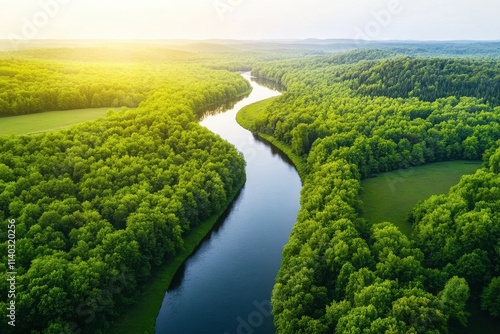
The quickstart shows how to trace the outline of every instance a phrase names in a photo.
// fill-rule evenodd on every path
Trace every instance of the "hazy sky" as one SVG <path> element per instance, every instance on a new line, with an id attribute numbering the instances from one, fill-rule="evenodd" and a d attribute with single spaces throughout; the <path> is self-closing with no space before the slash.
<path id="1" fill-rule="evenodd" d="M 324 38 L 343 38 L 421 40 L 479 39 L 486 40 L 500 40 L 500 0 L 311 0 L 305 1 L 281 0 L 136 0 L 0 0 L 0 39 L 18 38 L 33 39 L 92 39 L 96 38 L 139 39 L 206 39 L 213 38 L 236 39 Z"/>

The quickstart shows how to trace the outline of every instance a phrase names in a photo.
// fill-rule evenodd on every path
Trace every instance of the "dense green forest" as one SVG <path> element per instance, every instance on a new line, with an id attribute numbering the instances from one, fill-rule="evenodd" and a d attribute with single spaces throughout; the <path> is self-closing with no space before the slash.
<path id="1" fill-rule="evenodd" d="M 167 70 L 157 72 L 144 66 L 123 66 L 107 64 L 97 65 L 90 67 L 83 64 L 68 64 L 35 60 L 5 60 L 0 60 L 0 116 L 6 116 L 26 114 L 54 110 L 64 110 L 97 107 L 137 107 L 151 90 L 167 80 L 169 74 Z M 144 72 L 150 72 L 147 76 L 143 75 Z"/>
<path id="2" fill-rule="evenodd" d="M 500 148 L 486 155 L 486 166 L 472 175 L 464 176 L 460 182 L 445 195 L 435 196 L 416 206 L 411 213 L 410 221 L 414 224 L 413 244 L 421 250 L 425 257 L 423 262 L 426 267 L 436 269 L 437 279 L 451 275 L 458 275 L 466 279 L 475 298 L 480 300 L 482 308 L 494 316 L 500 317 L 500 176 Z"/>
<path id="3" fill-rule="evenodd" d="M 288 50 L 281 54 L 274 49 L 263 51 L 249 50 L 248 46 L 239 48 L 206 43 L 178 46 L 179 49 L 163 46 L 140 46 L 124 43 L 113 43 L 113 47 L 108 46 L 68 47 L 20 50 L 13 52 L 0 52 L 0 117 L 35 113 L 47 111 L 107 107 L 136 107 L 152 93 L 169 85 L 171 76 L 189 76 L 192 72 L 183 72 L 182 66 L 174 68 L 171 64 L 190 65 L 190 69 L 197 68 L 199 72 L 210 69 L 237 71 L 249 71 L 255 61 L 266 61 L 303 56 L 311 52 L 307 50 Z M 207 97 L 203 102 L 215 103 L 234 96 L 234 87 L 226 87 L 216 94 Z"/>
<path id="4" fill-rule="evenodd" d="M 137 298 L 143 285 L 158 266 L 172 258 L 183 246 L 183 237 L 196 226 L 224 209 L 245 180 L 244 161 L 236 149 L 197 123 L 204 110 L 211 105 L 249 93 L 250 86 L 239 74 L 212 70 L 198 64 L 165 63 L 161 65 L 69 62 L 56 63 L 44 60 L 10 59 L 1 61 L 3 113 L 7 114 L 100 105 L 141 105 L 133 110 L 110 111 L 105 118 L 59 131 L 33 135 L 13 136 L 0 136 L 0 219 L 3 232 L 11 220 L 15 220 L 16 236 L 16 311 L 20 318 L 15 327 L 15 333 L 48 333 L 105 332 L 110 322 Z M 0 271 L 7 272 L 8 254 L 7 234 L 2 233 Z M 6 310 L 8 301 L 6 292 L 0 296 L 0 308 Z M 2 321 L 1 333 L 12 333 L 13 327 Z M 9 281 L 1 280 L 0 290 L 9 292 Z"/>
<path id="5" fill-rule="evenodd" d="M 56 110 L 64 110 L 103 107 L 136 107 L 153 92 L 180 84 L 176 89 L 185 88 L 192 83 L 186 82 L 182 83 L 172 82 L 172 77 L 192 77 L 196 67 L 201 74 L 193 76 L 198 78 L 207 67 L 195 62 L 187 71 L 184 67 L 187 62 L 171 61 L 166 63 L 122 62 L 92 62 L 94 63 L 15 58 L 17 59 L 0 59 L 0 116 L 10 116 Z M 206 95 L 203 99 L 194 98 L 193 101 L 199 104 L 212 104 L 232 98 L 238 94 L 237 87 L 219 84 L 219 89 Z M 203 94 L 203 91 L 197 90 L 196 83 L 192 94 Z M 177 64 L 184 65 L 175 67 L 170 64 Z M 195 110 L 200 110 L 199 106 L 193 106 Z"/>
<path id="6" fill-rule="evenodd" d="M 254 67 L 253 74 L 285 85 L 288 90 L 257 115 L 251 129 L 282 142 L 306 162 L 302 177 L 304 182 L 298 219 L 283 253 L 282 263 L 273 292 L 273 312 L 278 333 L 447 333 L 467 323 L 468 314 L 465 308 L 469 299 L 479 301 L 483 308 L 495 316 L 499 316 L 500 262 L 500 227 L 498 223 L 499 183 L 500 95 L 500 64 L 496 60 L 449 58 L 418 58 L 399 55 L 391 51 L 364 50 L 322 57 L 262 63 Z M 466 177 L 447 195 L 434 197 L 416 207 L 412 213 L 413 234 L 410 239 L 389 222 L 369 226 L 360 216 L 362 209 L 360 179 L 377 173 L 438 161 L 461 159 L 479 159 L 484 156 L 486 166 L 474 175 Z"/>
<path id="7" fill-rule="evenodd" d="M 466 304 L 471 300 L 495 317 L 500 315 L 500 227 L 498 223 L 500 143 L 500 67 L 497 43 L 483 43 L 478 49 L 462 43 L 439 45 L 378 43 L 380 50 L 358 50 L 333 55 L 328 52 L 361 47 L 343 43 L 310 44 L 265 43 L 189 44 L 176 47 L 104 47 L 39 49 L 0 53 L 0 117 L 90 107 L 135 107 L 108 112 L 106 118 L 54 132 L 19 136 L 0 136 L 0 220 L 3 231 L 12 219 L 16 220 L 16 311 L 23 316 L 14 330 L 20 333 L 102 333 L 136 298 L 157 267 L 173 258 L 183 247 L 183 239 L 189 231 L 225 208 L 245 180 L 244 161 L 236 149 L 196 123 L 208 107 L 246 94 L 251 86 L 234 71 L 252 69 L 256 76 L 284 85 L 287 91 L 261 111 L 250 129 L 278 140 L 303 162 L 301 210 L 286 248 L 271 301 L 278 333 L 447 333 L 467 322 Z M 446 195 L 433 197 L 415 207 L 409 217 L 414 226 L 412 237 L 406 237 L 391 222 L 370 226 L 359 216 L 363 209 L 360 179 L 382 172 L 451 159 L 484 159 L 486 167 L 465 178 Z M 0 270 L 7 272 L 8 248 L 7 234 L 0 238 Z M 0 295 L 0 308 L 7 309 L 7 294 Z M 9 281 L 0 281 L 0 291 L 9 291 Z M 12 328 L 2 321 L 1 332 L 12 333 Z M 460 58 L 434 58 L 451 54 Z"/>

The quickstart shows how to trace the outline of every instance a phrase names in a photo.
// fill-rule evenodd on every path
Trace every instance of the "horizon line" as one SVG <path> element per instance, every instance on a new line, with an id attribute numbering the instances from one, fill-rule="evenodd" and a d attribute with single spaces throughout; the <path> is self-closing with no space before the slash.
<path id="1" fill-rule="evenodd" d="M 500 39 L 420 39 L 366 39 L 344 38 L 317 38 L 313 37 L 303 38 L 262 38 L 248 39 L 226 38 L 219 38 L 215 37 L 213 38 L 71 38 L 73 39 L 65 38 L 43 38 L 20 40 L 24 43 L 50 41 L 130 41 L 191 41 L 195 42 L 210 41 L 224 41 L 247 42 L 269 42 L 288 41 L 293 42 L 302 41 L 322 41 L 326 42 L 331 41 L 339 41 L 372 42 L 500 42 Z M 0 38 L 0 42 L 12 42 L 12 39 Z"/>

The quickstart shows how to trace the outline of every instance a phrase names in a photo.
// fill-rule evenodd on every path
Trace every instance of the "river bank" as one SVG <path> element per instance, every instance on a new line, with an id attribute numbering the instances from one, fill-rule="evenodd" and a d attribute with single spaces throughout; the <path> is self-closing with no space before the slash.
<path id="1" fill-rule="evenodd" d="M 184 246 L 174 258 L 160 266 L 151 276 L 140 297 L 120 318 L 116 320 L 111 329 L 112 334 L 132 333 L 151 334 L 155 332 L 155 323 L 158 311 L 161 307 L 163 299 L 166 289 L 170 286 L 175 275 L 187 259 L 192 255 L 214 227 L 228 212 L 244 186 L 246 178 L 240 182 L 234 193 L 229 195 L 227 201 L 219 212 L 197 226 L 187 233 L 183 240 Z M 252 92 L 251 86 L 249 89 L 237 95 L 235 99 L 223 101 L 217 105 L 209 105 L 204 108 L 207 114 L 233 108 L 237 102 L 246 97 Z"/>
<path id="2" fill-rule="evenodd" d="M 156 323 L 156 333 L 227 333 L 231 334 L 243 330 L 250 330 L 255 334 L 270 334 L 275 332 L 272 315 L 270 311 L 270 298 L 276 275 L 281 264 L 282 250 L 288 239 L 298 213 L 301 182 L 296 170 L 289 160 L 274 147 L 256 137 L 250 132 L 241 127 L 235 120 L 237 112 L 246 105 L 279 95 L 279 93 L 252 81 L 253 90 L 249 97 L 237 103 L 232 110 L 211 114 L 202 120 L 201 124 L 231 143 L 243 154 L 246 162 L 247 182 L 226 218 L 214 228 L 174 276 L 172 283 L 165 296 Z M 244 77 L 251 80 L 248 72 Z"/>
<path id="3" fill-rule="evenodd" d="M 170 286 L 174 276 L 185 261 L 196 249 L 217 223 L 231 208 L 231 206 L 239 194 L 246 180 L 243 180 L 235 193 L 230 196 L 223 210 L 219 212 L 206 221 L 202 223 L 189 232 L 184 239 L 184 247 L 171 261 L 161 266 L 150 278 L 150 283 L 146 285 L 143 293 L 140 298 L 117 322 L 113 327 L 112 333 L 116 334 L 131 333 L 151 334 L 155 332 L 155 323 L 157 315 L 162 303 L 166 288 Z"/>

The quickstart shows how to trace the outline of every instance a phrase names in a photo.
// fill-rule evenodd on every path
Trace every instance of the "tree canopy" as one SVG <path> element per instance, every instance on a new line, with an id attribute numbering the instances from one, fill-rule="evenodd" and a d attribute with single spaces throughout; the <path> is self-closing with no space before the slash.
<path id="1" fill-rule="evenodd" d="M 324 57 L 261 63 L 254 67 L 253 74 L 285 85 L 288 90 L 257 115 L 251 130 L 276 138 L 306 162 L 300 212 L 289 241 L 284 249 L 282 263 L 273 292 L 273 312 L 278 333 L 447 333 L 451 323 L 467 324 L 468 314 L 464 309 L 470 296 L 481 296 L 483 308 L 498 316 L 499 236 L 498 148 L 500 112 L 499 64 L 497 60 L 446 58 L 416 58 L 379 50 L 362 50 Z M 360 199 L 361 179 L 378 173 L 438 161 L 460 159 L 480 159 L 484 155 L 487 166 L 471 176 L 467 176 L 446 195 L 434 197 L 416 206 L 411 216 L 415 231 L 410 239 L 389 222 L 369 226 L 360 216 L 363 205 Z"/>
<path id="2" fill-rule="evenodd" d="M 11 83 L 24 76 L 19 87 L 48 104 L 33 102 L 41 111 L 54 108 L 66 98 L 73 103 L 91 103 L 108 91 L 110 101 L 118 97 L 132 98 L 134 105 L 140 102 L 140 107 L 130 110 L 110 111 L 106 117 L 60 131 L 31 135 L 0 137 L 0 218 L 2 227 L 6 227 L 9 219 L 16 219 L 16 268 L 17 274 L 16 309 L 22 320 L 16 323 L 15 333 L 64 333 L 105 331 L 111 320 L 117 317 L 139 294 L 143 285 L 159 265 L 173 258 L 183 246 L 183 238 L 191 229 L 224 209 L 245 180 L 244 160 L 234 147 L 198 124 L 198 120 L 208 106 L 241 96 L 249 91 L 249 85 L 239 74 L 212 70 L 189 64 L 165 64 L 154 70 L 146 64 L 122 67 L 105 64 L 56 64 L 44 61 L 2 60 L 2 73 L 11 75 L 5 80 Z M 3 110 L 27 110 L 18 103 L 24 96 L 10 86 L 0 94 L 11 96 Z M 7 237 L 2 233 L 0 269 L 6 273 L 7 257 Z M 15 330 L 3 320 L 1 333 L 8 333 Z M 0 296 L 0 308 L 7 309 L 7 293 Z M 7 280 L 2 280 L 0 288 L 8 292 Z M 67 104 L 68 108 L 84 106 Z M 122 100 L 118 100 L 118 105 L 127 104 Z"/>

